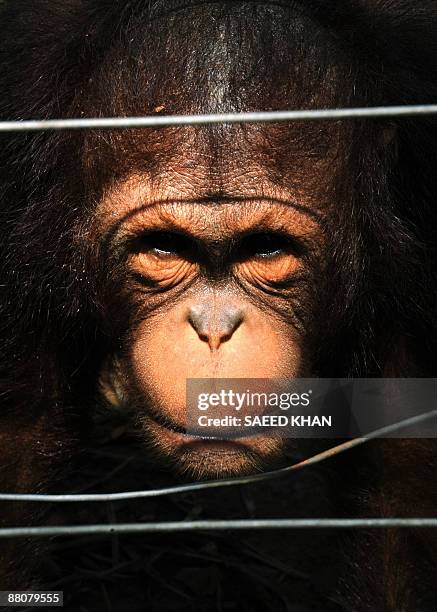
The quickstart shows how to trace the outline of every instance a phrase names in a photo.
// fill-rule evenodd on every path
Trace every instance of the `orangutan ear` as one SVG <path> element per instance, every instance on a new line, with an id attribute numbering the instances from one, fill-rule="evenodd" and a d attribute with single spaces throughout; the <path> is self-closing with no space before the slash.
<path id="1" fill-rule="evenodd" d="M 106 361 L 102 369 L 99 380 L 99 387 L 101 395 L 104 401 L 106 401 L 110 407 L 121 409 L 126 404 L 124 399 L 125 395 L 121 382 L 121 375 L 116 360 L 111 359 Z"/>

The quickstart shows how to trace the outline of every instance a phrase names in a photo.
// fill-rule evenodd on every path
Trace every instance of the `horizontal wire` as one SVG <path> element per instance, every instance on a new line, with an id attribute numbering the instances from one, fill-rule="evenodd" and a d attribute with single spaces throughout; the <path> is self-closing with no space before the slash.
<path id="1" fill-rule="evenodd" d="M 81 525 L 77 525 L 54 527 L 17 527 L 0 529 L 0 538 L 71 536 L 105 534 L 152 533 L 202 531 L 250 530 L 269 529 L 321 529 L 394 528 L 437 528 L 437 518 L 387 518 L 379 519 L 367 518 L 365 519 L 255 519 L 233 520 L 210 520 L 142 523 Z"/>
<path id="2" fill-rule="evenodd" d="M 329 120 L 360 118 L 378 118 L 433 115 L 437 113 L 437 103 L 427 105 L 411 105 L 332 109 L 255 112 L 212 114 L 147 116 L 139 117 L 87 118 L 5 121 L 0 122 L 0 132 L 65 130 L 88 129 L 105 129 L 134 128 L 209 125 L 226 123 L 230 124 L 239 123 L 290 121 L 306 121 Z"/>
<path id="3" fill-rule="evenodd" d="M 437 115 L 437 105 L 422 105 L 363 108 L 215 114 L 114 118 L 91 118 L 48 120 L 0 121 L 0 132 L 65 130 L 84 129 L 102 129 L 209 125 L 225 123 L 244 123 L 257 122 L 331 120 L 358 118 L 374 118 Z M 386 518 L 382 519 L 276 519 L 184 521 L 180 522 L 119 524 L 49 527 L 17 527 L 0 529 L 0 538 L 27 537 L 47 537 L 51 536 L 126 533 L 180 532 L 185 531 L 315 528 L 392 528 L 437 527 L 437 518 Z M 275 471 L 251 476 L 151 490 L 104 494 L 51 495 L 37 494 L 0 494 L 0 501 L 74 502 L 91 501 L 113 501 L 153 497 L 249 483 L 277 478 L 288 473 L 319 462 L 376 438 L 387 435 L 437 416 L 437 409 L 379 429 L 361 438 L 356 438 L 336 446 L 298 463 Z"/>
<path id="4" fill-rule="evenodd" d="M 315 464 L 365 443 L 371 440 L 392 434 L 404 429 L 432 419 L 437 417 L 437 409 L 398 422 L 373 431 L 365 437 L 354 438 L 297 463 L 271 472 L 266 472 L 250 476 L 188 484 L 158 489 L 134 491 L 117 493 L 95 494 L 34 494 L 0 493 L 0 501 L 55 502 L 59 503 L 72 502 L 105 502 L 157 497 L 223 487 L 241 485 L 280 478 L 290 473 Z"/>

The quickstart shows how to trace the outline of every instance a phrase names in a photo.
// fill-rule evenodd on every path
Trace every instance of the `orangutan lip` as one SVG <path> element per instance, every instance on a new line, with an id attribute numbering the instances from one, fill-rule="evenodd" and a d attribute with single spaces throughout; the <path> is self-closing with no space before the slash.
<path id="1" fill-rule="evenodd" d="M 235 439 L 244 437 L 241 431 L 227 432 L 226 437 L 218 435 L 200 435 L 193 433 L 187 433 L 187 429 L 162 416 L 148 411 L 148 418 L 160 426 L 187 439 L 187 441 L 209 441 L 225 442 L 235 440 Z"/>
<path id="2" fill-rule="evenodd" d="M 188 439 L 195 439 L 204 440 L 215 439 L 211 436 L 199 436 L 188 434 L 186 428 L 182 426 L 159 414 L 149 412 L 147 416 L 158 425 Z"/>

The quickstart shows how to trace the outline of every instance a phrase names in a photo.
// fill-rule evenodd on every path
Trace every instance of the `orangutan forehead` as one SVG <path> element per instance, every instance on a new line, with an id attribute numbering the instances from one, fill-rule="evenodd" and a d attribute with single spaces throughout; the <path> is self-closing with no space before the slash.
<path id="1" fill-rule="evenodd" d="M 131 25 L 123 39 L 115 41 L 103 62 L 97 64 L 89 85 L 89 98 L 99 105 L 98 114 L 117 116 L 205 113 L 342 106 L 348 104 L 349 87 L 342 76 L 349 72 L 351 60 L 329 32 L 307 17 L 291 3 L 268 3 L 265 7 L 255 2 L 211 3 L 207 13 L 203 3 L 187 3 L 169 14 L 151 17 L 148 24 Z M 103 159 L 105 168 L 113 166 L 112 175 L 127 174 L 137 170 L 152 172 L 156 168 L 159 173 L 170 164 L 180 164 L 177 158 L 187 160 L 187 152 L 193 166 L 209 166 L 212 176 L 232 172 L 232 166 L 258 165 L 276 175 L 276 180 L 305 172 L 320 160 L 330 160 L 337 155 L 338 144 L 347 142 L 346 126 L 337 124 L 283 123 L 245 126 L 221 126 L 191 129 L 187 128 L 95 134 L 88 135 L 88 161 Z M 97 113 L 94 107 L 87 114 Z"/>
<path id="2" fill-rule="evenodd" d="M 247 182 L 254 188 L 267 180 L 279 186 L 285 186 L 291 184 L 295 187 L 300 180 L 310 183 L 319 170 L 325 172 L 333 169 L 333 161 L 337 162 L 350 137 L 347 130 L 326 122 L 322 125 L 311 124 L 289 125 L 285 123 L 272 125 L 267 124 L 238 126 L 172 128 L 156 130 L 121 131 L 113 134 L 89 134 L 87 152 L 93 164 L 111 166 L 113 179 L 117 176 L 124 179 L 129 175 L 141 173 L 164 180 L 173 173 L 179 183 L 202 180 L 209 182 L 209 189 L 222 190 L 224 184 Z"/>

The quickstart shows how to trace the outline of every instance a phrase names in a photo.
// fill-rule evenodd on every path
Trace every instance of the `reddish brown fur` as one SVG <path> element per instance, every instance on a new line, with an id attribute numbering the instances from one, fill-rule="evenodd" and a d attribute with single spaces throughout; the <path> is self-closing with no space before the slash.
<path id="1" fill-rule="evenodd" d="M 144 441 L 179 472 L 205 477 L 246 473 L 284 463 L 286 452 L 311 453 L 299 440 L 298 448 L 264 437 L 228 442 L 189 439 L 180 434 L 185 421 L 184 379 L 195 376 L 434 376 L 436 371 L 437 304 L 436 121 L 430 117 L 418 120 L 324 122 L 169 129 L 2 135 L 0 154 L 1 354 L 0 358 L 2 463 L 0 491 L 40 491 L 52 488 L 60 460 L 80 437 L 97 400 L 130 411 Z M 434 0 L 355 0 L 292 2 L 34 0 L 24 3 L 6 2 L 2 14 L 3 35 L 0 44 L 0 119 L 233 111 L 426 103 L 437 98 L 437 9 Z M 346 610 L 435 610 L 437 605 L 433 533 L 388 530 L 353 534 L 344 543 L 346 561 L 340 592 Z M 338 474 L 338 512 L 355 516 L 436 515 L 434 441 L 388 441 L 372 444 L 367 453 L 330 463 Z M 27 547 L 3 547 L 4 588 L 21 588 L 35 576 Z M 7 505 L 2 524 L 40 523 L 42 516 L 27 505 Z"/>

